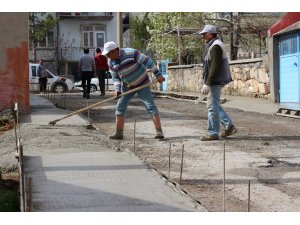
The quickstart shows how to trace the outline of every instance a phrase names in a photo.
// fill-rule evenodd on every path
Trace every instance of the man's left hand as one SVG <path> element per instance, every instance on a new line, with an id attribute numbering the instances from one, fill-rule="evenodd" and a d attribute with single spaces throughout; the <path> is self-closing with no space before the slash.
<path id="1" fill-rule="evenodd" d="M 163 77 L 161 77 L 156 80 L 160 83 L 161 83 L 165 81 L 165 78 Z"/>
<path id="2" fill-rule="evenodd" d="M 209 86 L 205 84 L 204 83 L 202 90 L 202 94 L 208 94 L 210 90 L 210 86 Z"/>

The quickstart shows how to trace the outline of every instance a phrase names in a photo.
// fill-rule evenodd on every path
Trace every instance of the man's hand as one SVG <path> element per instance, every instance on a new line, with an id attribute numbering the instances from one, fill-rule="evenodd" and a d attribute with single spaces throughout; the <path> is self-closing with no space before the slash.
<path id="1" fill-rule="evenodd" d="M 204 84 L 202 88 L 202 94 L 208 94 L 210 90 L 210 86 L 209 86 L 205 84 Z"/>
<path id="2" fill-rule="evenodd" d="M 156 80 L 160 83 L 161 83 L 165 81 L 165 78 L 163 77 L 161 77 Z"/>
<path id="3" fill-rule="evenodd" d="M 118 96 L 122 94 L 121 92 L 117 91 L 116 92 L 115 90 L 114 95 L 116 98 L 114 99 L 118 99 L 122 96 Z"/>

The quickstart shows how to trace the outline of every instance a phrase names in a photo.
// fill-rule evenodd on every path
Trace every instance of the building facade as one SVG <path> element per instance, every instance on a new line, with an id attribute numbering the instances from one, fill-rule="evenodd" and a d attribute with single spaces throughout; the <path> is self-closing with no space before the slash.
<path id="1" fill-rule="evenodd" d="M 299 68 L 300 60 L 300 12 L 286 13 L 281 19 L 268 30 L 268 47 L 269 51 L 268 53 L 269 59 L 270 87 L 271 99 L 276 102 L 285 103 L 289 102 L 296 103 L 300 103 L 300 66 Z"/>
<path id="2" fill-rule="evenodd" d="M 39 41 L 38 42 L 34 50 L 32 46 L 29 52 L 29 58 L 33 61 L 38 60 L 42 58 L 52 66 L 49 69 L 59 74 L 72 75 L 77 75 L 77 63 L 79 58 L 83 53 L 83 48 L 90 47 L 90 55 L 95 55 L 95 49 L 98 47 L 102 49 L 106 41 L 117 41 L 117 18 L 116 13 L 112 12 L 60 12 L 58 13 L 46 13 L 52 15 L 52 17 L 57 19 L 56 26 L 48 30 L 46 37 Z M 40 14 L 39 17 L 45 17 L 45 14 Z"/>

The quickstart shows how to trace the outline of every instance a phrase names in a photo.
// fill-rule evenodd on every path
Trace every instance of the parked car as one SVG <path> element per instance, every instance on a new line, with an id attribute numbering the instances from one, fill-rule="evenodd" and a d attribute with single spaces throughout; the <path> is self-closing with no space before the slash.
<path id="1" fill-rule="evenodd" d="M 108 90 L 113 90 L 113 81 L 110 72 L 108 72 L 105 81 L 105 89 Z M 91 79 L 90 92 L 94 92 L 100 90 L 99 83 L 99 82 L 98 78 L 93 78 Z M 81 91 L 83 90 L 82 86 L 82 82 L 80 81 L 76 82 L 75 83 L 75 90 L 79 90 Z"/>
<path id="2" fill-rule="evenodd" d="M 73 89 L 74 89 L 74 82 L 71 80 L 62 76 L 58 76 L 47 70 L 47 90 L 50 91 L 57 93 L 61 93 L 69 91 Z M 39 91 L 39 79 L 37 75 L 37 71 L 39 64 L 35 64 L 31 63 L 29 65 L 29 81 L 30 91 Z"/>

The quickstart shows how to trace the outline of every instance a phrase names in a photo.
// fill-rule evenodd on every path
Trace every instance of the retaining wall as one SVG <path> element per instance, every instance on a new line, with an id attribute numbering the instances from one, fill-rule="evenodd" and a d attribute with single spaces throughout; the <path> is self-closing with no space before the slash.
<path id="1" fill-rule="evenodd" d="M 255 59 L 251 59 L 231 61 L 230 64 L 230 68 L 233 80 L 234 81 L 225 86 L 222 90 L 223 94 L 252 97 L 269 98 L 270 96 L 270 81 L 268 72 L 269 72 L 265 62 L 260 58 Z M 198 92 L 198 93 L 202 91 L 202 75 L 203 69 L 202 65 L 196 64 L 198 65 L 172 66 L 168 67 L 168 80 L 167 91 L 172 92 L 172 91 L 179 92 Z"/>

